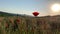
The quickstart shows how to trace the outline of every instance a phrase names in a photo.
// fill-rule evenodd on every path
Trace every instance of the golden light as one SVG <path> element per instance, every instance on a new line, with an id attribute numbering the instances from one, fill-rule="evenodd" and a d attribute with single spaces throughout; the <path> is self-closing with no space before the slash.
<path id="1" fill-rule="evenodd" d="M 60 4 L 53 4 L 51 7 L 51 8 L 53 11 L 54 12 L 59 12 L 60 10 Z"/>

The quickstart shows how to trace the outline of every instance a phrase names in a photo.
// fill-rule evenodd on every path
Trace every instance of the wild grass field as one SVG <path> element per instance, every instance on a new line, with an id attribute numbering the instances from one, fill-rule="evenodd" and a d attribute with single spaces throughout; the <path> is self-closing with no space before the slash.
<path id="1" fill-rule="evenodd" d="M 60 16 L 51 16 L 39 17 L 26 17 L 14 16 L 7 16 L 3 17 L 5 16 L 0 16 L 0 34 L 60 34 Z"/>
<path id="2" fill-rule="evenodd" d="M 11 13 L 0 12 L 0 34 L 60 34 L 60 15 L 52 16 L 47 16 L 39 17 L 35 17 L 24 15 L 10 14 Z"/>

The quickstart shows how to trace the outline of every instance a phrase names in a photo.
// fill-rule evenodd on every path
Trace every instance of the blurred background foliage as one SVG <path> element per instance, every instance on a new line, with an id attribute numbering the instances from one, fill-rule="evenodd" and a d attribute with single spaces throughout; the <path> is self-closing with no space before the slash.
<path id="1" fill-rule="evenodd" d="M 45 17 L 47 16 L 43 17 L 27 17 L 15 16 L 4 16 L 6 17 L 2 16 L 0 18 L 0 34 L 60 34 L 60 17 L 56 16 L 50 17 L 51 16 L 47 17 L 49 16 Z"/>

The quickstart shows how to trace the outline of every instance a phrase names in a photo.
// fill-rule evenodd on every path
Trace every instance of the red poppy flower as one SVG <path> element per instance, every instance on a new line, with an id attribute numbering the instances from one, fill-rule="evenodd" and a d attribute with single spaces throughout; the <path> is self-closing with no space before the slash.
<path id="1" fill-rule="evenodd" d="M 20 19 L 16 19 L 16 22 L 19 23 L 20 21 Z"/>
<path id="2" fill-rule="evenodd" d="M 35 16 L 38 16 L 40 14 L 37 12 L 33 12 L 34 17 Z"/>

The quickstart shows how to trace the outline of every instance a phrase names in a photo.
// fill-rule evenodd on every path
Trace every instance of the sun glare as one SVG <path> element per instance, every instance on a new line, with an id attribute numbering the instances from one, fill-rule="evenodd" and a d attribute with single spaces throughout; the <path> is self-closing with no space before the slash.
<path id="1" fill-rule="evenodd" d="M 53 4 L 51 7 L 52 11 L 55 12 L 59 12 L 60 10 L 60 4 Z"/>

